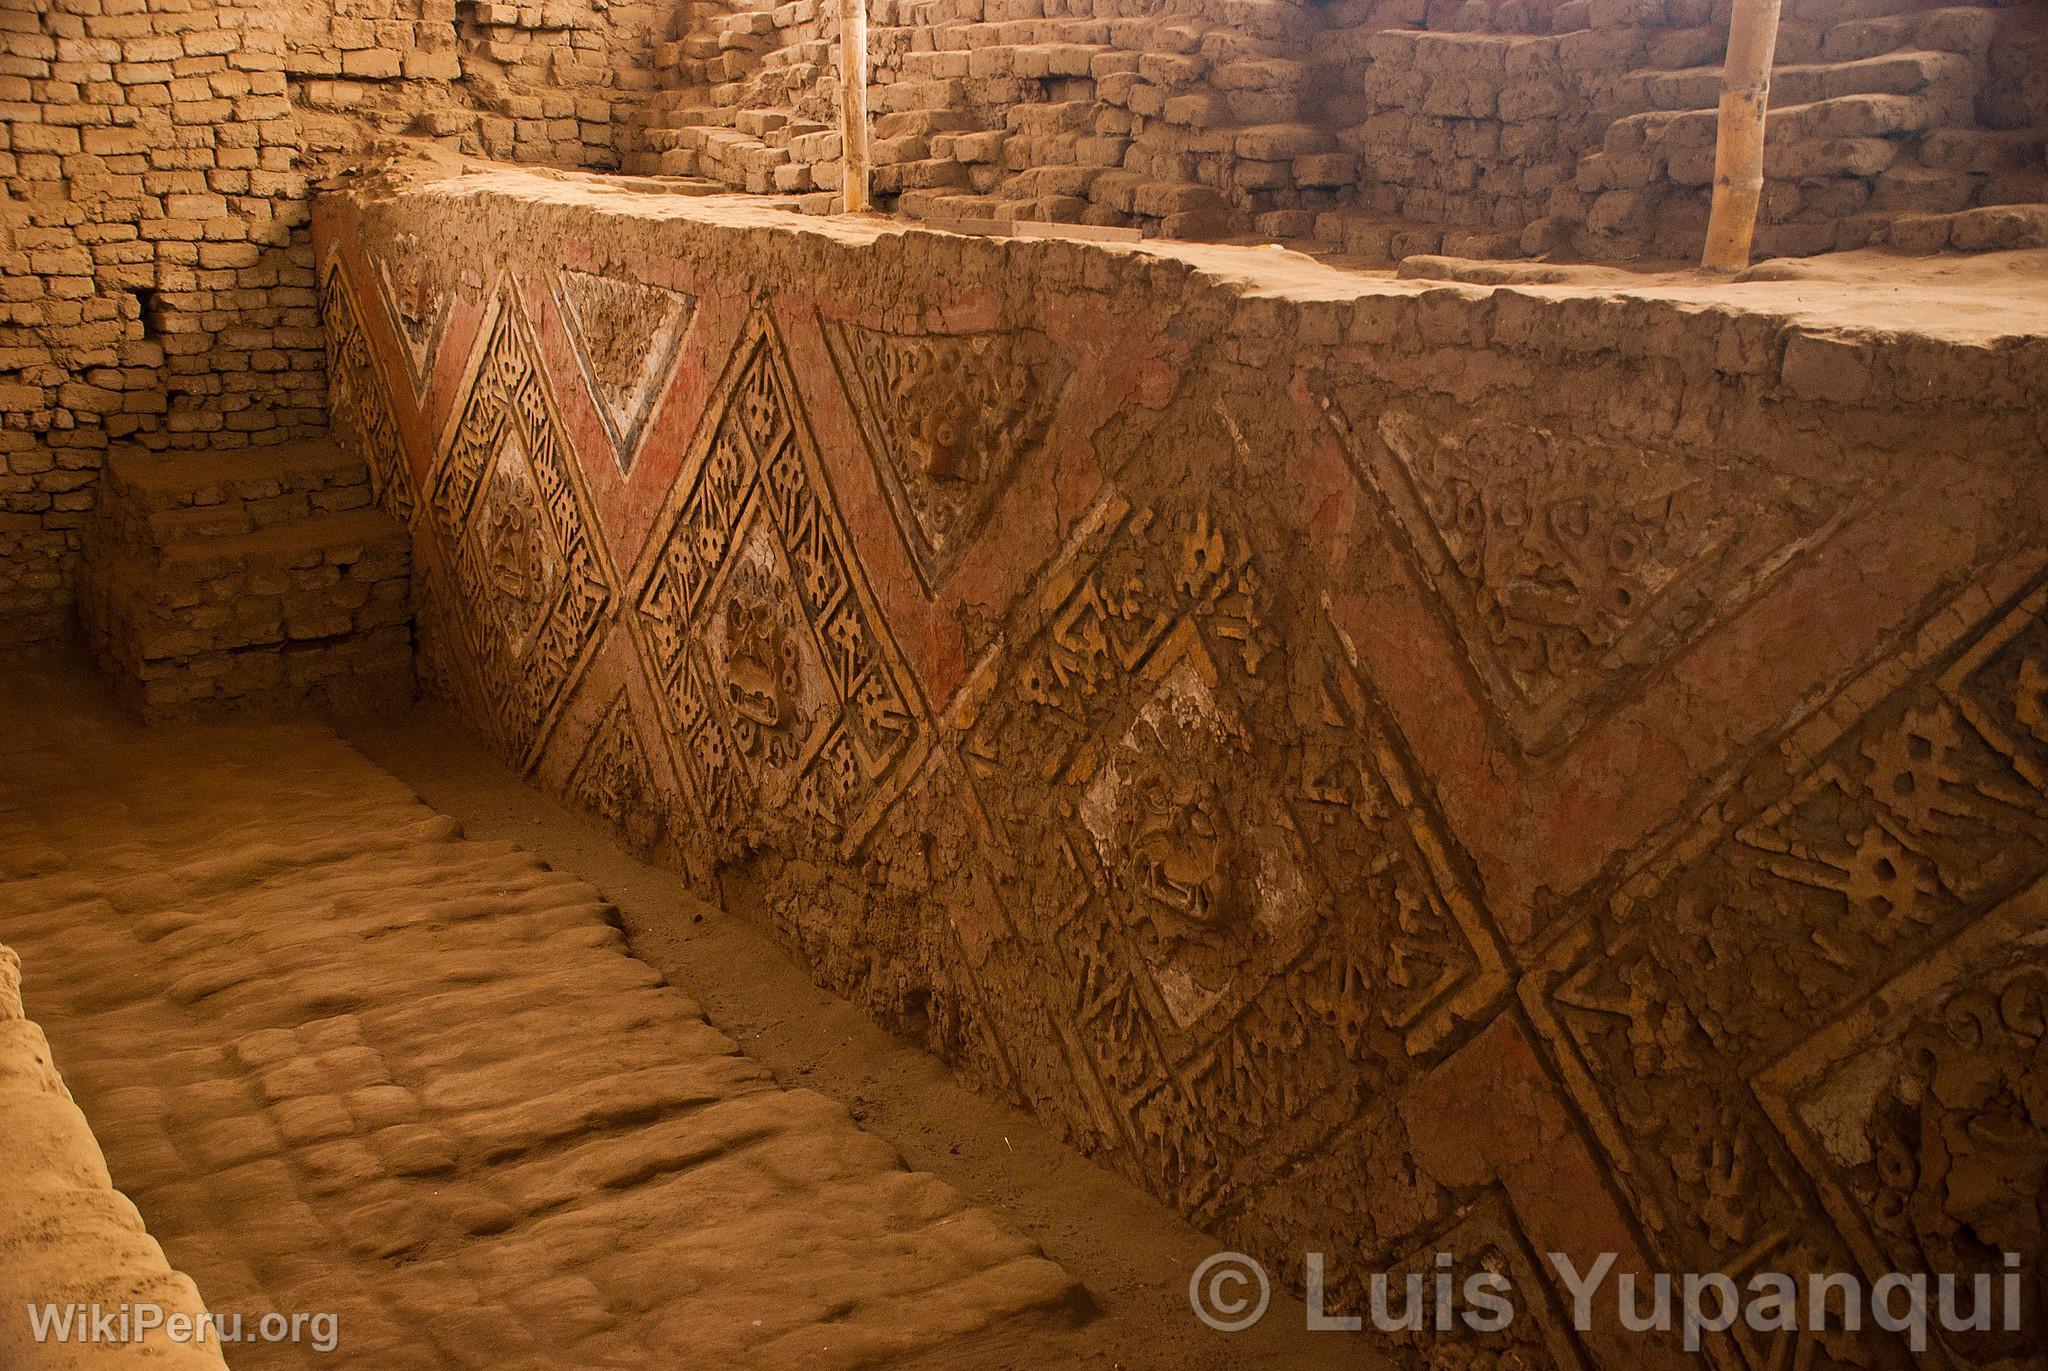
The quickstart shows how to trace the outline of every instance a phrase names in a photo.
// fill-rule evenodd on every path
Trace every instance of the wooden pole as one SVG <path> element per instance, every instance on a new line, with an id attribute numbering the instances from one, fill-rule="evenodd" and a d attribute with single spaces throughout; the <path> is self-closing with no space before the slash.
<path id="1" fill-rule="evenodd" d="M 869 209 L 869 152 L 867 106 L 868 66 L 866 0 L 840 0 L 842 99 L 842 123 L 843 211 L 856 214 Z"/>
<path id="2" fill-rule="evenodd" d="M 1707 270 L 1733 272 L 1747 268 L 1763 189 L 1765 124 L 1771 74 L 1782 0 L 1735 0 L 1720 97 L 1713 200 L 1702 263 Z"/>

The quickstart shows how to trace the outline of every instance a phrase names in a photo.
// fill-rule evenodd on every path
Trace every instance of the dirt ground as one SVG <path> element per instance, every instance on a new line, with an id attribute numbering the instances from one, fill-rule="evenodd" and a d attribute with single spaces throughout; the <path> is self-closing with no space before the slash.
<path id="1" fill-rule="evenodd" d="M 1018 1368 L 1076 1366 L 1142 1371 L 1358 1368 L 1382 1364 L 1354 1336 L 1306 1331 L 1304 1305 L 1278 1288 L 1260 1325 L 1235 1335 L 1212 1331 L 1192 1316 L 1187 1285 L 1195 1266 L 1220 1247 L 1128 1182 L 1073 1152 L 1024 1113 L 967 1089 L 926 1052 L 887 1033 L 847 1002 L 817 988 L 756 923 L 693 898 L 673 874 L 639 861 L 593 823 L 529 787 L 482 749 L 457 720 L 430 702 L 403 716 L 345 726 L 345 736 L 476 838 L 510 840 L 591 881 L 618 906 L 631 950 L 702 1005 L 708 1018 L 783 1083 L 818 1091 L 846 1105 L 864 1127 L 898 1148 L 911 1168 L 930 1171 L 1034 1240 L 1084 1286 L 1098 1314 L 1075 1331 L 1035 1331 L 1027 1343 L 1001 1337 L 969 1354 L 957 1345 L 931 1357 L 897 1362 L 900 1366 Z"/>

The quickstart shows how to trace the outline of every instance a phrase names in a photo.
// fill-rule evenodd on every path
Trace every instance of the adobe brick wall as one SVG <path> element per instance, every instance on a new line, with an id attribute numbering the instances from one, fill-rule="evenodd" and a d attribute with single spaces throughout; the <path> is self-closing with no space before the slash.
<path id="1" fill-rule="evenodd" d="M 1349 0 L 1318 6 L 1266 0 L 879 0 L 870 28 L 877 191 L 883 204 L 930 217 L 1052 220 L 1136 226 L 1167 236 L 1296 238 L 1380 262 L 1419 252 L 1508 257 L 1560 252 L 1593 260 L 1696 256 L 1703 236 L 1728 0 L 1568 0 L 1558 4 Z M 1913 0 L 1792 0 L 1781 28 L 1761 255 L 1805 254 L 1890 241 L 1915 250 L 2013 246 L 2048 237 L 2048 211 L 1941 219 L 1982 207 L 2048 203 L 2048 19 L 2036 5 Z M 628 156 L 633 169 L 707 175 L 751 191 L 821 192 L 838 186 L 836 7 L 814 0 L 693 5 L 680 37 L 655 52 L 669 87 L 646 106 L 644 146 Z"/>
<path id="2" fill-rule="evenodd" d="M 657 6 L 554 0 L 542 7 L 430 0 L 378 0 L 342 7 L 310 0 L 0 0 L 0 642 L 55 636 L 68 624 L 80 538 L 109 449 L 239 448 L 312 436 L 326 424 L 324 360 L 306 225 L 311 181 L 382 134 L 413 133 L 462 150 L 552 165 L 613 167 L 625 114 L 652 80 L 643 59 Z"/>
<path id="3" fill-rule="evenodd" d="M 376 363 L 354 371 L 366 460 L 409 497 L 423 674 L 514 766 L 772 926 L 815 975 L 1291 1279 L 1308 1249 L 1328 1254 L 1333 1292 L 1420 1269 L 1441 1249 L 1510 1274 L 1527 1318 L 1454 1352 L 1626 1371 L 1699 1364 L 1668 1342 L 1566 1326 L 1537 1253 L 1620 1253 L 1617 1272 L 1991 1271 L 2021 1252 L 2033 1328 L 1972 1345 L 1958 1364 L 1990 1366 L 2042 1342 L 2041 1004 L 2048 964 L 2048 355 L 2039 301 L 2002 278 L 1909 317 L 1854 284 L 1655 289 L 1493 288 L 1362 277 L 1258 248 L 1128 248 L 912 233 L 697 199 L 650 200 L 504 170 L 322 198 L 315 237 L 331 312 L 354 314 Z M 437 345 L 422 370 L 371 283 L 395 253 L 414 260 Z M 1873 1330 L 1837 1349 L 1853 1365 L 1905 1366 L 1905 1346 Z M 1388 1349 L 1404 1367 L 1447 1364 L 1426 1331 Z M 1774 1365 L 1798 1349 L 1760 1334 L 1748 1351 Z"/>

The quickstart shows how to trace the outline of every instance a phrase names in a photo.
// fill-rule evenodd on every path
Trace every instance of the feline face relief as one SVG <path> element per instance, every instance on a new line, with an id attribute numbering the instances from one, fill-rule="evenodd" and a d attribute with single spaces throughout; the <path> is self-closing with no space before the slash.
<path id="1" fill-rule="evenodd" d="M 736 715 L 766 729 L 780 729 L 792 716 L 791 682 L 794 668 L 784 629 L 767 602 L 736 595 L 725 604 L 726 653 L 725 674 L 728 699 Z"/>
<path id="2" fill-rule="evenodd" d="M 1206 778 L 1160 767 L 1149 770 L 1138 782 L 1132 800 L 1130 852 L 1136 891 L 1195 929 L 1220 928 L 1236 921 L 1243 909 L 1232 872 L 1240 845 L 1216 784 Z"/>

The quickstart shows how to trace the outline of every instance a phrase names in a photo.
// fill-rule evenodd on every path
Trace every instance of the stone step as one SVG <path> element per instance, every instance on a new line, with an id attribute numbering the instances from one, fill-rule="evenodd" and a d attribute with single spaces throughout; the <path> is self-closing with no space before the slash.
<path id="1" fill-rule="evenodd" d="M 1917 153 L 1921 165 L 1963 174 L 1989 174 L 2048 170 L 2048 132 L 2037 130 L 2000 130 L 1944 128 L 1931 131 L 1921 140 Z"/>
<path id="2" fill-rule="evenodd" d="M 1010 135 L 1004 130 L 975 130 L 934 135 L 931 140 L 933 155 L 968 164 L 997 164 L 1001 162 L 1005 144 Z"/>
<path id="3" fill-rule="evenodd" d="M 1011 131 L 1028 135 L 1042 135 L 1092 130 L 1094 110 L 1092 103 L 1087 101 L 1016 105 L 1005 112 L 1005 124 Z"/>
<path id="4" fill-rule="evenodd" d="M 898 210 L 909 217 L 921 220 L 992 220 L 1009 223 L 1018 216 L 1015 202 L 949 189 L 924 189 L 903 192 L 897 203 Z"/>
<path id="5" fill-rule="evenodd" d="M 93 522 L 87 531 L 79 585 L 80 614 L 92 650 L 126 699 L 150 716 L 164 697 L 147 683 L 157 682 L 188 703 L 200 697 L 177 694 L 179 674 L 213 679 L 239 654 L 288 650 L 298 654 L 295 677 L 272 684 L 302 702 L 360 696 L 358 674 L 375 678 L 380 698 L 403 700 L 410 693 L 410 535 L 403 525 L 373 505 L 363 461 L 325 440 L 265 448 L 168 454 L 131 450 L 110 456 Z M 207 700 L 227 704 L 233 692 L 205 691 Z M 291 704 L 285 696 L 265 696 L 269 705 Z"/>
<path id="6" fill-rule="evenodd" d="M 900 82 L 878 87 L 871 94 L 871 108 L 874 113 L 881 114 L 909 111 L 942 111 L 960 109 L 964 104 L 964 90 L 959 80 L 934 80 L 918 82 Z"/>
<path id="7" fill-rule="evenodd" d="M 1835 23 L 1910 13 L 1920 7 L 1915 0 L 1786 0 L 1782 13 L 1785 20 Z"/>
<path id="8" fill-rule="evenodd" d="M 870 189 L 877 194 L 888 194 L 945 187 L 966 187 L 969 182 L 967 169 L 958 162 L 940 159 L 924 159 L 872 166 L 870 176 Z"/>
<path id="9" fill-rule="evenodd" d="M 768 135 L 781 129 L 789 123 L 790 115 L 786 110 L 756 108 L 738 110 L 733 126 L 740 131 L 765 140 Z"/>
<path id="10" fill-rule="evenodd" d="M 910 110 L 885 114 L 873 120 L 873 135 L 877 138 L 892 138 L 915 134 L 934 134 L 975 130 L 983 127 L 975 115 L 965 110 Z"/>
<path id="11" fill-rule="evenodd" d="M 722 45 L 731 41 L 766 37 L 774 31 L 773 15 L 765 11 L 751 10 L 720 17 L 712 22 L 709 30 L 717 36 Z"/>
<path id="12" fill-rule="evenodd" d="M 1101 172 L 1100 168 L 1076 166 L 1040 166 L 1027 169 L 1006 178 L 1000 185 L 999 193 L 1007 199 L 1032 200 L 1053 196 L 1086 198 L 1093 182 Z"/>
<path id="13" fill-rule="evenodd" d="M 629 174 L 648 176 L 679 177 L 693 177 L 699 174 L 697 154 L 693 150 L 668 149 L 631 155 L 627 168 Z"/>
<path id="14" fill-rule="evenodd" d="M 1348 210 L 1333 210 L 1316 215 L 1312 238 L 1336 252 L 1372 263 L 1398 262 L 1405 257 L 1446 252 L 1444 227 L 1414 222 L 1399 217 Z"/>
<path id="15" fill-rule="evenodd" d="M 1943 251 L 1984 252 L 2048 247 L 2048 203 L 1988 206 L 1944 214 L 1903 215 L 1890 222 L 1881 241 L 1901 251 L 1930 254 Z"/>
<path id="16" fill-rule="evenodd" d="M 1657 179 L 1660 158 L 1672 179 L 1686 185 L 1709 184 L 1719 118 L 1715 109 L 1681 111 L 1653 111 L 1624 117 L 1609 125 L 1601 151 L 1611 168 L 1633 167 L 1610 185 L 1645 185 Z M 1948 109 L 1942 102 L 1926 95 L 1858 94 L 1831 98 L 1774 110 L 1766 126 L 1766 146 L 1816 140 L 1875 138 L 1918 133 L 1941 124 Z M 1705 158 L 1706 174 L 1701 177 L 1698 164 Z"/>
<path id="17" fill-rule="evenodd" d="M 133 449 L 109 455 L 104 476 L 106 494 L 150 512 L 194 506 L 219 505 L 234 501 L 262 500 L 289 493 L 309 494 L 334 487 L 368 486 L 368 472 L 361 460 L 328 440 L 317 440 L 240 449 L 161 453 Z"/>
<path id="18" fill-rule="evenodd" d="M 931 157 L 931 139 L 925 135 L 913 133 L 895 137 L 878 137 L 870 140 L 869 157 L 871 165 L 879 167 L 924 160 Z"/>
<path id="19" fill-rule="evenodd" d="M 361 508 L 286 521 L 226 535 L 196 533 L 162 544 L 157 558 L 168 571 L 175 568 L 182 574 L 203 574 L 206 567 L 228 564 L 257 571 L 277 571 L 321 565 L 350 564 L 369 554 L 404 560 L 410 539 L 404 527 L 380 509 Z"/>
<path id="20" fill-rule="evenodd" d="M 146 718 L 231 707 L 357 709 L 401 706 L 412 694 L 410 543 L 405 528 L 380 511 L 364 509 L 287 522 L 228 537 L 193 537 L 160 549 L 114 551 L 89 541 L 80 584 L 81 617 L 94 657 L 111 676 L 122 699 Z"/>

